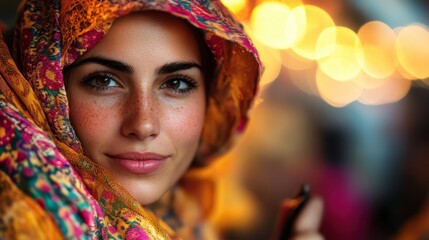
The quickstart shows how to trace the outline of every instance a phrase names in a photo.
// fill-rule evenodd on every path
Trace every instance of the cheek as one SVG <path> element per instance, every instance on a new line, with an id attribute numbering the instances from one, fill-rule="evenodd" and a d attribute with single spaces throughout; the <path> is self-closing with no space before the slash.
<path id="1" fill-rule="evenodd" d="M 89 101 L 80 101 L 79 100 L 70 101 L 70 119 L 73 127 L 84 148 L 84 150 L 89 148 L 94 147 L 92 143 L 96 143 L 100 140 L 106 137 L 105 134 L 109 132 L 104 130 L 109 128 L 111 120 L 108 116 L 112 116 L 114 114 L 108 114 L 108 112 L 112 110 L 101 106 L 95 102 Z"/>
<path id="2" fill-rule="evenodd" d="M 168 126 L 169 132 L 174 135 L 175 140 L 179 142 L 180 145 L 183 145 L 196 148 L 198 144 L 200 139 L 205 118 L 205 105 L 200 104 L 201 103 L 195 103 L 185 108 L 179 108 L 174 111 L 170 111 L 169 117 L 166 120 L 165 125 Z"/>

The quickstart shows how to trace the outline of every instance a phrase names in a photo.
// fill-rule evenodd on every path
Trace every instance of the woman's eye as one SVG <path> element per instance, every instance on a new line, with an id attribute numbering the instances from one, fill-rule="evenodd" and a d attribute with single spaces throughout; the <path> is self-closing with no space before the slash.
<path id="1" fill-rule="evenodd" d="M 95 73 L 88 75 L 83 81 L 83 83 L 91 88 L 93 88 L 97 90 L 106 90 L 120 86 L 117 79 L 114 75 L 106 73 Z"/>
<path id="2" fill-rule="evenodd" d="M 164 82 L 161 86 L 162 89 L 166 89 L 178 94 L 184 94 L 188 93 L 193 90 L 197 87 L 197 82 L 185 76 L 178 76 L 173 78 L 172 78 Z"/>

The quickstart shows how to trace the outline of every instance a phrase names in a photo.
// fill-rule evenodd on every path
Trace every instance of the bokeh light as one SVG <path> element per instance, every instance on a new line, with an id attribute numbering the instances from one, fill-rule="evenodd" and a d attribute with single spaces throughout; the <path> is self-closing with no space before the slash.
<path id="1" fill-rule="evenodd" d="M 253 42 L 259 53 L 260 57 L 265 69 L 260 81 L 260 86 L 262 87 L 270 83 L 276 79 L 280 73 L 281 69 L 281 57 L 280 52 L 276 49 L 271 48 L 267 46 L 261 42 L 255 37 L 255 33 L 250 28 L 248 25 L 244 25 L 245 29 L 248 34 L 253 40 Z"/>
<path id="2" fill-rule="evenodd" d="M 371 105 L 395 102 L 406 96 L 411 84 L 410 80 L 429 78 L 429 68 L 425 67 L 429 54 L 429 32 L 425 26 L 415 24 L 393 28 L 380 21 L 370 21 L 360 26 L 357 32 L 342 26 L 336 26 L 326 7 L 333 4 L 311 5 L 305 4 L 300 0 L 280 1 L 272 1 L 222 0 L 223 3 L 237 15 L 246 27 L 260 53 L 265 69 L 261 82 L 262 88 L 279 77 L 283 67 L 287 70 L 287 75 L 283 76 L 305 93 L 321 96 L 327 103 L 337 107 L 345 106 L 358 99 L 361 103 Z"/>
<path id="3" fill-rule="evenodd" d="M 360 72 L 356 77 L 351 80 L 352 81 L 357 85 L 364 89 L 371 89 L 376 88 L 382 85 L 387 81 L 389 80 L 389 77 L 381 78 L 375 78 L 371 76 L 365 71 L 360 71 Z"/>
<path id="4" fill-rule="evenodd" d="M 288 23 L 288 17 L 290 12 L 290 8 L 286 4 L 279 2 L 264 2 L 253 9 L 251 16 L 251 26 L 254 32 L 255 37 L 260 41 L 265 44 L 271 47 L 280 49 L 284 49 L 290 47 L 296 37 L 289 37 L 298 29 L 296 25 Z"/>
<path id="5" fill-rule="evenodd" d="M 428 65 L 429 59 L 429 32 L 424 27 L 416 25 L 411 25 L 401 29 L 397 37 L 396 47 L 396 51 L 398 58 L 400 64 L 406 72 L 418 79 L 424 79 L 429 77 L 429 69 Z"/>
<path id="6" fill-rule="evenodd" d="M 240 12 L 246 5 L 247 1 L 245 0 L 221 0 L 224 5 L 230 10 L 232 11 L 230 12 L 236 13 Z"/>
<path id="7" fill-rule="evenodd" d="M 362 89 L 351 81 L 338 81 L 332 78 L 326 74 L 319 68 L 316 73 L 316 81 L 318 89 L 320 95 L 326 102 L 335 107 L 343 107 L 358 99 L 362 91 Z"/>
<path id="8" fill-rule="evenodd" d="M 396 35 L 392 29 L 387 25 L 378 21 L 373 21 L 365 24 L 359 29 L 358 34 L 361 43 L 362 51 L 357 51 L 357 58 L 363 70 L 372 77 L 377 78 L 385 78 L 393 74 L 397 66 L 397 62 L 395 48 Z"/>
<path id="9" fill-rule="evenodd" d="M 289 50 L 285 50 L 281 51 L 281 53 L 282 65 L 289 69 L 294 70 L 302 70 L 307 69 L 313 66 L 315 63 L 314 61 L 303 57 L 297 54 L 292 50 L 288 49 Z"/>
<path id="10" fill-rule="evenodd" d="M 325 57 L 318 60 L 319 66 L 322 71 L 333 79 L 340 81 L 347 81 L 352 79 L 358 75 L 361 70 L 361 68 L 357 60 L 356 52 L 361 51 L 359 40 L 355 32 L 345 27 L 331 27 L 323 31 L 318 39 L 316 51 L 318 53 L 330 52 L 330 54 Z M 335 41 L 331 42 L 334 37 Z"/>
<path id="11" fill-rule="evenodd" d="M 312 59 L 317 59 L 325 56 L 329 54 L 329 51 L 319 56 L 316 51 L 316 45 L 320 34 L 326 29 L 334 26 L 334 22 L 330 16 L 322 9 L 315 6 L 307 5 L 302 5 L 292 9 L 290 15 L 294 16 L 293 19 L 305 19 L 305 21 L 301 21 L 300 26 L 303 30 L 302 34 L 300 34 L 300 40 L 291 46 L 294 51 L 299 55 L 305 58 Z M 335 39 L 330 39 L 333 41 Z"/>
<path id="12" fill-rule="evenodd" d="M 381 85 L 375 88 L 368 89 L 364 89 L 358 100 L 360 102 L 367 105 L 376 105 L 387 104 L 397 102 L 406 96 L 411 87 L 411 81 L 403 78 L 391 77 Z"/>

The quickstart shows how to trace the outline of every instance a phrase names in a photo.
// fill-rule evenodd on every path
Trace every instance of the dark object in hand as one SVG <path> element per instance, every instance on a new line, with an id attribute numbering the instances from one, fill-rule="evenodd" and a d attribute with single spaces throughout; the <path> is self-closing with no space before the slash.
<path id="1" fill-rule="evenodd" d="M 286 201 L 282 206 L 280 214 L 279 223 L 277 233 L 278 233 L 276 239 L 283 240 L 287 240 L 293 235 L 295 222 L 309 200 L 310 196 L 310 186 L 307 184 L 303 184 L 299 192 L 296 197 L 291 200 Z"/>

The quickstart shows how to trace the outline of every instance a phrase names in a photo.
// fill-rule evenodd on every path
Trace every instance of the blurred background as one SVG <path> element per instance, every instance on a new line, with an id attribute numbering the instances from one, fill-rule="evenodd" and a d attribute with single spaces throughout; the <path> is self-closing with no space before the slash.
<path id="1" fill-rule="evenodd" d="M 240 19 L 259 51 L 265 68 L 258 97 L 251 112 L 247 130 L 237 138 L 235 147 L 213 165 L 206 173 L 215 177 L 217 194 L 216 204 L 211 219 L 224 234 L 225 239 L 269 239 L 274 229 L 282 200 L 294 197 L 302 183 L 310 183 L 312 194 L 322 196 L 326 205 L 321 231 L 328 239 L 429 239 L 429 233 L 429 126 L 429 61 L 429 1 L 423 0 L 332 0 L 328 1 L 306 0 L 265 1 L 261 0 L 222 0 L 224 4 Z M 15 20 L 18 1 L 2 0 L 0 4 L 0 20 L 10 28 Z"/>

